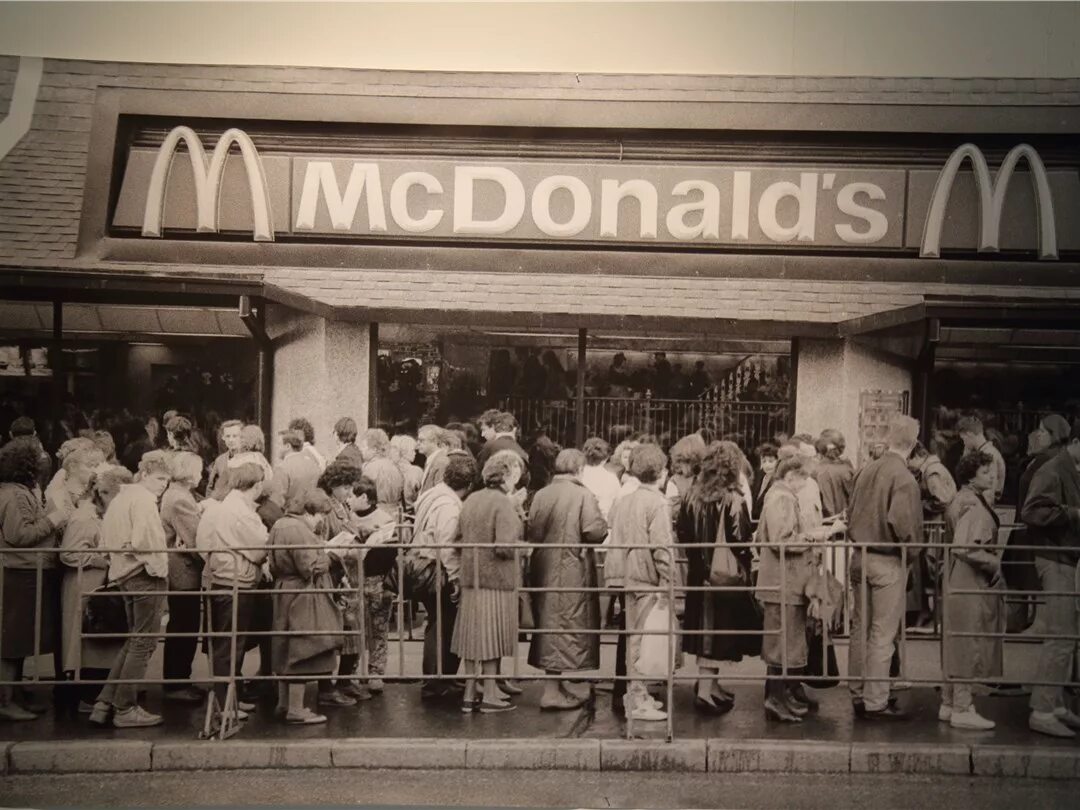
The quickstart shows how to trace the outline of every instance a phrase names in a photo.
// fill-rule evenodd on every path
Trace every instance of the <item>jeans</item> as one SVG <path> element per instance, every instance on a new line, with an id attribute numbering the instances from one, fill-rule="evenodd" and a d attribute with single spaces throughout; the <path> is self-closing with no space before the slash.
<path id="1" fill-rule="evenodd" d="M 1065 682 L 1071 678 L 1077 641 L 1066 638 L 1043 640 L 1037 670 L 1037 680 Z M 1043 596 L 1044 602 L 1042 613 L 1045 619 L 1045 633 L 1049 635 L 1076 636 L 1078 631 L 1076 598 L 1069 596 L 1048 596 Z M 1075 589 L 1076 566 L 1036 556 L 1035 565 L 1044 591 L 1070 592 Z M 1051 713 L 1057 709 L 1065 707 L 1063 686 L 1033 686 L 1029 708 L 1034 712 Z"/>
<path id="2" fill-rule="evenodd" d="M 457 615 L 457 606 L 451 600 L 451 587 L 449 582 L 443 577 L 440 595 L 437 599 L 434 583 L 431 590 L 418 594 L 426 612 L 427 619 L 424 631 L 422 669 L 424 675 L 437 675 L 441 655 L 441 671 L 444 676 L 457 674 L 461 661 L 451 650 L 451 642 Z M 434 679 L 425 682 L 425 686 L 435 690 L 442 690 L 448 685 L 445 680 Z M 437 615 L 441 624 L 441 633 L 438 632 Z M 436 614 L 437 605 L 442 614 Z"/>
<path id="3" fill-rule="evenodd" d="M 973 696 L 971 684 L 951 684 L 947 683 L 942 685 L 942 705 L 951 707 L 954 712 L 962 713 L 972 707 L 973 703 Z"/>
<path id="4" fill-rule="evenodd" d="M 190 681 L 192 673 L 192 663 L 199 642 L 196 635 L 178 637 L 173 634 L 198 634 L 200 629 L 200 595 L 197 591 L 183 594 L 169 594 L 168 599 L 169 619 L 164 646 L 163 677 L 168 680 Z M 178 688 L 188 684 L 173 684 L 170 688 Z"/>
<path id="5" fill-rule="evenodd" d="M 145 637 L 127 638 L 108 675 L 109 682 L 103 687 L 97 701 L 111 704 L 118 712 L 127 710 L 136 705 L 138 685 L 134 683 L 117 684 L 116 680 L 138 680 L 144 678 L 150 660 L 156 648 L 159 636 L 149 635 Z M 166 601 L 164 594 L 154 592 L 166 590 L 166 581 L 162 578 L 152 577 L 143 570 L 119 584 L 118 588 L 124 592 L 124 602 L 130 634 L 155 634 L 159 632 Z M 130 596 L 129 592 L 149 592 Z"/>
<path id="6" fill-rule="evenodd" d="M 904 614 L 907 574 L 900 556 L 855 551 L 851 561 L 850 580 L 853 590 L 853 602 L 849 656 L 849 688 L 853 701 L 862 700 L 867 711 L 881 711 L 887 707 L 890 690 L 889 675 L 894 646 Z M 862 588 L 866 588 L 865 613 L 863 603 Z M 862 682 L 863 677 L 881 680 Z"/>
<path id="7" fill-rule="evenodd" d="M 637 670 L 643 635 L 627 634 L 626 639 L 626 674 L 632 679 L 628 681 L 627 694 L 630 699 L 630 710 L 642 707 L 647 703 L 648 694 L 646 682 Z M 653 604 L 659 599 L 657 593 L 635 593 L 627 590 L 624 594 L 625 603 L 626 629 L 631 630 L 641 629 Z"/>
<path id="8" fill-rule="evenodd" d="M 211 637 L 209 645 L 211 670 L 214 677 L 214 691 L 220 703 L 224 704 L 230 675 L 239 677 L 244 659 L 245 641 L 243 634 L 251 628 L 254 606 L 253 591 L 242 588 L 237 590 L 236 622 L 235 627 L 236 641 L 234 661 L 231 634 L 233 630 L 233 590 L 216 584 L 206 595 L 208 625 L 213 633 L 218 634 Z"/>

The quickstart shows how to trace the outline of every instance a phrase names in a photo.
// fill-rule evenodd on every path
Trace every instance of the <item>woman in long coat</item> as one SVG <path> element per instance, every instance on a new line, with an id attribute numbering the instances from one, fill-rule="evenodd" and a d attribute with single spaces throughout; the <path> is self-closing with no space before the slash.
<path id="1" fill-rule="evenodd" d="M 316 724 L 326 722 L 326 717 L 313 712 L 304 705 L 305 677 L 329 675 L 334 671 L 337 652 L 342 644 L 342 619 L 329 592 L 288 592 L 309 589 L 330 589 L 329 558 L 316 531 L 324 517 L 332 508 L 330 497 L 320 491 L 312 491 L 296 497 L 288 506 L 288 513 L 275 524 L 269 538 L 271 572 L 274 579 L 273 632 L 309 632 L 313 635 L 277 635 L 272 638 L 273 673 L 294 679 L 280 684 L 278 712 L 289 724 Z"/>
<path id="2" fill-rule="evenodd" d="M 553 482 L 535 494 L 530 513 L 527 538 L 531 544 L 575 544 L 576 548 L 535 548 L 530 559 L 529 580 L 532 587 L 569 589 L 597 587 L 597 572 L 594 551 L 582 544 L 601 542 L 607 534 L 607 526 L 594 496 L 580 480 L 586 457 L 575 448 L 560 451 L 555 461 Z M 551 674 L 599 669 L 600 617 L 598 592 L 563 591 L 532 593 L 537 629 L 571 631 L 564 634 L 533 633 L 528 663 Z M 585 701 L 567 689 L 560 680 L 546 680 L 541 709 L 574 709 Z"/>
<path id="3" fill-rule="evenodd" d="M 123 484 L 130 484 L 134 478 L 127 468 L 113 466 L 96 473 L 91 487 L 80 500 L 63 532 L 59 557 L 63 567 L 61 590 L 62 618 L 62 664 L 65 675 L 72 680 L 77 673 L 82 679 L 101 680 L 106 678 L 124 643 L 123 639 L 87 638 L 82 635 L 83 618 L 89 593 L 106 583 L 109 565 L 109 555 L 98 550 L 102 518 L 106 509 Z M 101 687 L 85 687 L 81 689 L 79 710 L 88 714 Z"/>
<path id="4" fill-rule="evenodd" d="M 947 536 L 954 547 L 949 549 L 944 572 L 945 581 L 943 667 L 946 678 L 989 679 L 1003 675 L 1003 643 L 1000 637 L 956 637 L 954 633 L 999 633 L 1004 631 L 1005 614 L 1002 595 L 998 590 L 1004 588 L 1000 555 L 997 545 L 999 520 L 982 495 L 994 486 L 993 459 L 985 453 L 974 453 L 963 457 L 956 467 L 956 478 L 961 488 L 946 510 L 945 516 Z M 948 683 L 943 684 L 939 719 L 956 728 L 978 730 L 991 730 L 996 724 L 976 713 L 970 683 Z M 988 592 L 980 594 L 958 594 L 956 590 L 977 590 Z"/>
<path id="5" fill-rule="evenodd" d="M 709 446 L 695 481 L 683 501 L 676 520 L 677 541 L 682 544 L 712 544 L 684 549 L 688 564 L 687 585 L 693 587 L 709 586 L 712 563 L 720 543 L 743 544 L 752 541 L 748 506 L 738 485 L 742 454 L 732 442 L 719 442 Z M 687 631 L 741 631 L 740 635 L 718 634 L 688 634 L 683 636 L 683 651 L 696 656 L 699 675 L 694 706 L 705 714 L 723 714 L 734 706 L 734 695 L 723 687 L 718 676 L 721 662 L 739 662 L 744 655 L 755 656 L 761 653 L 761 621 L 750 591 L 712 591 L 692 590 L 687 592 L 683 625 Z M 751 548 L 734 544 L 730 549 L 744 575 L 746 587 L 750 584 Z"/>

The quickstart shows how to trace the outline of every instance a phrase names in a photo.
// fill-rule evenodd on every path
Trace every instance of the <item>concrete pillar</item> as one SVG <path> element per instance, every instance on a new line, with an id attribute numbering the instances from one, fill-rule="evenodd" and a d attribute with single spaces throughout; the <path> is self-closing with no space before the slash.
<path id="1" fill-rule="evenodd" d="M 279 434 L 293 417 L 306 417 L 315 428 L 317 449 L 328 457 L 333 451 L 332 425 L 342 416 L 352 416 L 361 431 L 368 426 L 370 356 L 369 351 L 369 324 L 340 322 L 270 304 L 267 315 L 267 331 L 274 344 L 271 449 L 276 460 L 281 448 Z"/>
<path id="2" fill-rule="evenodd" d="M 843 432 L 848 448 L 845 454 L 856 464 L 859 458 L 859 421 L 860 393 L 868 389 L 895 392 L 912 390 L 911 361 L 865 347 L 846 339 L 803 339 L 799 340 L 795 419 L 796 431 L 817 436 L 825 428 L 834 428 Z"/>

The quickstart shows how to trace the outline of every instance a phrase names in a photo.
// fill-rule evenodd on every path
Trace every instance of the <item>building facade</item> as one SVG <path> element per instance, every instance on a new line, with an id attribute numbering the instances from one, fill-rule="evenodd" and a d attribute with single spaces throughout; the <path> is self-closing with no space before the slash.
<path id="1" fill-rule="evenodd" d="M 490 405 L 510 407 L 526 425 L 566 442 L 628 424 L 667 436 L 704 426 L 753 444 L 778 432 L 842 430 L 854 457 L 867 457 L 889 413 L 904 409 L 921 418 L 929 442 L 963 411 L 979 411 L 1017 455 L 1041 412 L 1074 413 L 1080 308 L 1080 81 L 435 73 L 101 63 L 0 57 L 0 334 L 6 366 L 0 374 L 8 407 L 61 417 L 73 402 L 84 408 L 184 409 L 259 419 L 272 437 L 295 415 L 309 418 L 327 452 L 338 416 L 404 428 L 426 420 L 464 421 Z"/>

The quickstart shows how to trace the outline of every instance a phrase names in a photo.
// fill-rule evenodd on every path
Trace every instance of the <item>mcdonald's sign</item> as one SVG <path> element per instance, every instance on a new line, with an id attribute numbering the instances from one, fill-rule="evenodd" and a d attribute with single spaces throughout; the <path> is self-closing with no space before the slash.
<path id="1" fill-rule="evenodd" d="M 1027 144 L 1016 145 L 1006 156 L 995 178 L 991 178 L 989 168 L 983 152 L 975 144 L 965 143 L 955 149 L 938 176 L 925 222 L 920 252 L 921 257 L 939 258 L 943 223 L 951 192 L 959 170 L 965 159 L 971 162 L 977 190 L 980 227 L 978 251 L 983 252 L 997 252 L 1006 192 L 1019 160 L 1024 157 L 1028 163 L 1035 194 L 1035 214 L 1038 226 L 1039 258 L 1056 260 L 1058 256 L 1052 192 L 1045 167 L 1035 148 Z"/>
<path id="2" fill-rule="evenodd" d="M 273 241 L 274 233 L 269 195 L 260 157 L 250 137 L 239 129 L 231 128 L 224 132 L 215 146 L 209 161 L 200 138 L 190 127 L 178 126 L 169 132 L 158 151 L 151 174 L 142 226 L 142 236 L 160 237 L 169 174 L 173 159 L 181 141 L 186 145 L 196 187 L 197 231 L 201 233 L 216 233 L 218 229 L 220 194 L 226 158 L 233 143 L 237 144 L 241 153 L 250 191 L 253 214 L 253 232 L 255 241 Z"/>
<path id="3" fill-rule="evenodd" d="M 940 170 L 922 165 L 896 166 L 656 162 L 451 159 L 329 150 L 259 153 L 251 137 L 239 128 L 226 128 L 209 154 L 198 134 L 189 126 L 176 126 L 157 147 L 131 148 L 111 225 L 122 232 L 156 238 L 168 233 L 251 234 L 257 243 L 286 237 L 311 243 L 323 239 L 469 239 L 601 244 L 821 248 L 917 252 L 922 257 L 939 258 L 943 247 L 984 252 L 1037 249 L 1039 259 L 1058 259 L 1058 251 L 1080 251 L 1080 229 L 1056 229 L 1055 201 L 1065 217 L 1080 209 L 1080 176 L 1074 169 L 1058 167 L 1048 173 L 1039 154 L 1029 143 L 1012 147 L 993 176 L 981 148 L 969 142 L 955 148 Z M 1027 165 L 1032 195 L 1024 185 L 1008 190 L 1022 159 Z M 186 150 L 193 179 L 173 167 L 178 152 Z M 1006 200 L 1017 215 L 1002 225 Z M 960 173 L 970 161 L 972 173 Z"/>

